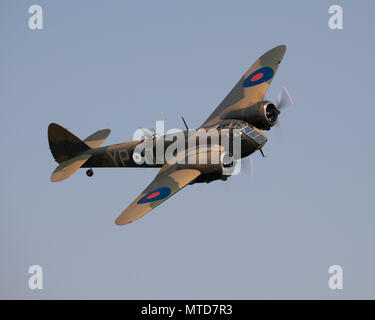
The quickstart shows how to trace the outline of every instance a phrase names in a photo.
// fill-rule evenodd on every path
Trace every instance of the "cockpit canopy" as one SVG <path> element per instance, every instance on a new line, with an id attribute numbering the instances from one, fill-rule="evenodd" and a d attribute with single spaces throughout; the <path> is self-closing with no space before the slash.
<path id="1" fill-rule="evenodd" d="M 258 131 L 254 130 L 254 129 L 251 125 L 247 125 L 249 126 L 243 128 L 241 131 L 249 137 L 254 140 L 260 145 L 264 144 L 267 140 L 264 135 L 260 134 Z"/>
<path id="2" fill-rule="evenodd" d="M 220 123 L 216 126 L 216 129 L 229 129 L 230 132 L 234 129 L 238 129 L 240 130 L 242 135 L 253 140 L 260 145 L 264 144 L 267 140 L 267 139 L 264 135 L 260 133 L 258 129 L 254 129 L 255 127 L 244 121 L 238 120 L 233 120 L 229 121 L 224 121 Z"/>
<path id="3" fill-rule="evenodd" d="M 216 127 L 216 129 L 241 129 L 249 125 L 247 122 L 238 120 L 230 120 L 228 121 L 223 121 L 219 123 Z"/>

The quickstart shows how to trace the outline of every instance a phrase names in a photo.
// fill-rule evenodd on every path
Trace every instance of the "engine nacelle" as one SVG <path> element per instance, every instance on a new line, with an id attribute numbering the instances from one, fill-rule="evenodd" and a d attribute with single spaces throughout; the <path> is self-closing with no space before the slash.
<path id="1" fill-rule="evenodd" d="M 274 104 L 268 101 L 264 101 L 246 109 L 245 113 L 246 121 L 251 124 L 260 129 L 268 130 L 277 123 L 279 113 L 281 112 L 276 108 Z"/>
<path id="2" fill-rule="evenodd" d="M 202 174 L 192 183 L 200 183 L 204 182 L 208 183 L 215 180 L 225 180 L 233 174 L 236 162 L 232 155 L 226 152 L 224 152 L 220 155 L 219 162 L 220 163 L 214 164 L 211 163 L 211 158 L 208 154 L 207 160 L 207 164 L 194 164 L 184 165 L 185 169 L 186 167 L 199 170 Z"/>
<path id="3" fill-rule="evenodd" d="M 272 102 L 268 101 L 263 101 L 243 109 L 235 110 L 228 112 L 225 116 L 226 119 L 237 119 L 245 121 L 254 126 L 262 130 L 268 130 L 277 123 L 278 116 L 280 112 Z"/>

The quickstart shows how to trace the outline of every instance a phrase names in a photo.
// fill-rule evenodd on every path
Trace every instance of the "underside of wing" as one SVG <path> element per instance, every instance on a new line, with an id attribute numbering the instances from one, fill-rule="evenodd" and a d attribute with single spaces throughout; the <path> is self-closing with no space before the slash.
<path id="1" fill-rule="evenodd" d="M 286 45 L 281 45 L 274 48 L 267 52 L 259 58 L 256 61 L 247 71 L 215 110 L 203 124 L 201 127 L 209 127 L 224 119 L 227 114 L 232 111 L 248 107 L 258 102 L 263 100 L 265 94 L 273 78 L 277 71 L 279 65 L 284 56 L 286 49 Z"/>
<path id="2" fill-rule="evenodd" d="M 178 170 L 178 165 L 173 165 L 165 164 L 152 182 L 137 198 L 127 209 L 123 211 L 121 215 L 116 219 L 115 223 L 118 225 L 124 225 L 132 222 L 140 218 L 151 210 L 159 205 L 198 177 L 201 173 L 199 170 L 182 168 Z"/>

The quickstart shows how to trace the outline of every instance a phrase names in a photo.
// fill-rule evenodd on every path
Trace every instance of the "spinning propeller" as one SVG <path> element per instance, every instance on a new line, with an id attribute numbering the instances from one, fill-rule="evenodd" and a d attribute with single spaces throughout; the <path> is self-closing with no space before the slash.
<path id="1" fill-rule="evenodd" d="M 284 85 L 277 98 L 277 102 L 276 105 L 275 105 L 279 112 L 284 108 L 290 105 L 293 105 L 294 103 L 292 98 L 288 90 Z"/>
<path id="2" fill-rule="evenodd" d="M 278 95 L 275 106 L 280 114 L 283 109 L 289 106 L 294 104 L 293 100 L 286 86 L 283 86 Z M 253 164 L 252 157 L 251 155 L 247 157 L 242 159 L 241 160 L 241 172 L 242 172 L 249 176 L 252 176 L 253 172 Z M 265 157 L 262 150 L 260 148 L 260 151 L 263 157 Z M 279 127 L 279 122 L 277 122 L 275 126 Z"/>

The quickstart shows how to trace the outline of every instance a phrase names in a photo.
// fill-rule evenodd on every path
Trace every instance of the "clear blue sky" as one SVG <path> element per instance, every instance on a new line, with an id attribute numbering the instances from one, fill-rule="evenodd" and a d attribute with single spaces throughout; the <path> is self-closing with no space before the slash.
<path id="1" fill-rule="evenodd" d="M 1 155 L 0 178 L 0 298 L 116 298 L 287 298 L 375 298 L 374 224 L 374 91 L 374 1 L 20 1 L 2 0 L 0 4 L 0 137 Z M 97 169 L 93 178 L 87 178 L 83 169 L 66 181 L 54 184 L 48 180 L 56 165 L 48 148 L 47 127 L 50 122 L 57 122 L 83 138 L 101 128 L 111 128 L 112 132 L 106 143 L 111 144 L 129 140 L 137 126 L 154 127 L 156 120 L 166 120 L 166 128 L 183 127 L 180 116 L 184 116 L 190 127 L 198 127 L 213 110 L 251 64 L 263 53 L 279 44 L 287 44 L 286 55 L 268 92 L 268 99 L 274 100 L 283 84 L 287 86 L 296 103 L 282 114 L 280 128 L 271 129 L 264 151 L 269 157 L 253 156 L 254 176 L 240 175 L 227 181 L 189 186 L 136 223 L 123 227 L 116 226 L 113 221 L 156 175 L 157 169 Z M 328 267 L 334 264 L 340 264 L 344 271 L 344 290 L 335 292 L 328 288 Z M 344 30 L 331 31 L 328 27 L 328 9 L 331 4 L 341 4 L 344 11 Z M 34 32 L 28 28 L 28 6 L 40 4 L 44 11 L 44 30 Z M 31 291 L 27 286 L 29 265 L 40 264 L 44 271 L 44 289 Z"/>

